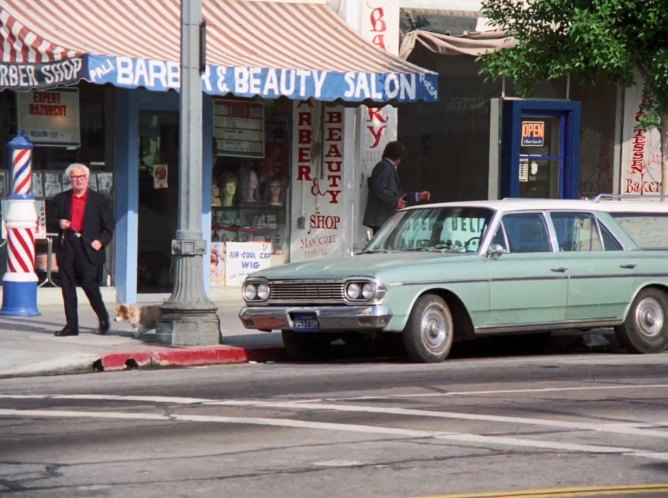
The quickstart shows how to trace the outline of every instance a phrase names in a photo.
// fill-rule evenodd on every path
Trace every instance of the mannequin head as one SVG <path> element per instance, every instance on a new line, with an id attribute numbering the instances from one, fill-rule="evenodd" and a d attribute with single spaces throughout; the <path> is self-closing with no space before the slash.
<path id="1" fill-rule="evenodd" d="M 269 204 L 274 205 L 283 205 L 283 189 L 282 182 L 278 179 L 272 179 L 269 183 L 268 189 L 269 191 Z"/>
<path id="2" fill-rule="evenodd" d="M 229 207 L 233 205 L 236 192 L 237 188 L 237 176 L 231 173 L 223 175 L 221 194 L 222 200 L 222 205 L 225 207 Z"/>

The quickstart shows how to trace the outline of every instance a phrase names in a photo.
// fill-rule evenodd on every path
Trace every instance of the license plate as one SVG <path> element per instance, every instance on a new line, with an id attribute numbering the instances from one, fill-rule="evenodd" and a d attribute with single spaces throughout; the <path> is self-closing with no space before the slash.
<path id="1" fill-rule="evenodd" d="M 293 317 L 293 330 L 301 332 L 312 332 L 319 331 L 319 324 L 317 316 L 314 314 L 295 314 Z"/>

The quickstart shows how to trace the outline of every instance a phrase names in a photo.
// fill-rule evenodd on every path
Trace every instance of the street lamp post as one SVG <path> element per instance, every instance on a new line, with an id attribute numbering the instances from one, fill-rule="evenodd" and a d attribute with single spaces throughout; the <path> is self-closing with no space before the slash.
<path id="1" fill-rule="evenodd" d="M 174 345 L 210 345 L 220 343 L 220 330 L 216 305 L 206 296 L 203 278 L 203 258 L 206 253 L 206 243 L 203 239 L 201 225 L 202 213 L 202 102 L 200 36 L 200 25 L 202 21 L 202 0 L 181 0 L 181 81 L 180 104 L 179 193 L 178 224 L 175 238 L 172 242 L 172 253 L 174 260 L 174 286 L 172 294 L 161 306 L 161 315 L 155 336 L 159 342 Z"/>

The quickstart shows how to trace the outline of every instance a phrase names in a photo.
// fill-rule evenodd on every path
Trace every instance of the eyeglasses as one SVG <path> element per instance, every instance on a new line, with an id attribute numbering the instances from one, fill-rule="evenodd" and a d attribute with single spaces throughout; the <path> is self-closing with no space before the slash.
<path id="1" fill-rule="evenodd" d="M 72 175 L 69 177 L 73 180 L 82 180 L 88 177 L 86 176 L 88 175 Z"/>

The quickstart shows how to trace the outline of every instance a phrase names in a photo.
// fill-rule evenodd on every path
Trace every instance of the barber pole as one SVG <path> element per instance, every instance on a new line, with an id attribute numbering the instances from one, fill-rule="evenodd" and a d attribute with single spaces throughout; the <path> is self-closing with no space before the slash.
<path id="1" fill-rule="evenodd" d="M 5 216 L 8 250 L 7 270 L 3 278 L 3 302 L 0 315 L 23 316 L 35 316 L 40 314 L 37 308 L 37 276 L 35 272 L 35 231 L 37 227 L 37 215 L 34 198 L 31 192 L 32 164 L 32 143 L 23 136 L 18 136 L 8 143 L 8 155 L 11 159 L 11 192 L 7 200 L 7 212 Z"/>

